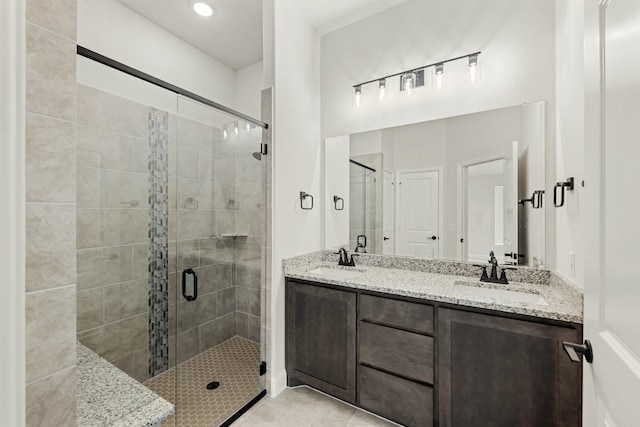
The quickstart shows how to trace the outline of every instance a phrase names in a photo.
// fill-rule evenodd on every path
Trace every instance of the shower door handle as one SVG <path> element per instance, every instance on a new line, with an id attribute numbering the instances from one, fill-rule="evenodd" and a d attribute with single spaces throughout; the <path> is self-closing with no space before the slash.
<path id="1" fill-rule="evenodd" d="M 192 269 L 187 269 L 182 271 L 182 294 L 184 298 L 188 301 L 193 301 L 197 299 L 198 295 L 198 290 L 197 283 L 198 285 L 198 280 L 196 272 Z M 187 275 L 193 275 L 193 294 L 188 296 L 186 289 L 186 281 Z"/>

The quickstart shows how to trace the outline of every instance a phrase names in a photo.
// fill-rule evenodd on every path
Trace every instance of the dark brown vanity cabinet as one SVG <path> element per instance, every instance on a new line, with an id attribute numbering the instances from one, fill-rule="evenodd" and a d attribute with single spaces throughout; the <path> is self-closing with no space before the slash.
<path id="1" fill-rule="evenodd" d="M 407 426 L 433 426 L 434 365 L 433 306 L 368 295 L 359 295 L 358 352 L 358 405 L 366 409 Z"/>
<path id="2" fill-rule="evenodd" d="M 438 308 L 438 366 L 439 426 L 467 426 L 476 425 L 499 426 L 559 426 L 568 427 L 581 425 L 581 364 L 572 364 L 562 348 L 562 341 L 581 342 L 581 326 L 566 327 L 446 308 Z"/>
<path id="3" fill-rule="evenodd" d="M 286 285 L 286 363 L 289 386 L 305 384 L 404 425 L 416 427 L 509 426 L 551 426 L 576 427 L 581 425 L 581 364 L 573 364 L 562 348 L 562 341 L 582 342 L 582 329 L 580 325 L 422 300 L 391 296 L 288 279 Z"/>
<path id="4" fill-rule="evenodd" d="M 356 402 L 356 293 L 286 280 L 286 366 L 289 386 L 305 384 L 351 403 Z"/>

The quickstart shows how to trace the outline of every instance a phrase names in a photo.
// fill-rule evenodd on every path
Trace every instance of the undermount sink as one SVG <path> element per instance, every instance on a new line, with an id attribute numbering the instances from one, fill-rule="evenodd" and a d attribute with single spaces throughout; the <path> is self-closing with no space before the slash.
<path id="1" fill-rule="evenodd" d="M 362 275 L 365 272 L 361 270 L 350 270 L 337 268 L 327 267 L 320 267 L 307 272 L 311 274 L 320 275 L 333 278 L 344 279 L 356 278 Z"/>
<path id="2" fill-rule="evenodd" d="M 526 292 L 504 289 L 495 288 L 491 287 L 475 286 L 466 282 L 456 282 L 455 289 L 471 299 L 476 299 L 482 301 L 498 302 L 500 301 L 526 303 L 528 304 L 548 306 L 548 304 L 544 298 L 540 295 L 530 291 Z"/>

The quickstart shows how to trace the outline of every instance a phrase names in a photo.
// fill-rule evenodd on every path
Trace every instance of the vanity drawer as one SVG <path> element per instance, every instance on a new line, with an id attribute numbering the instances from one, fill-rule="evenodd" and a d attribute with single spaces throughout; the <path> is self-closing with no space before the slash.
<path id="1" fill-rule="evenodd" d="M 370 368 L 360 365 L 358 369 L 358 384 L 359 406 L 406 426 L 417 426 L 424 427 L 433 425 L 433 387 L 423 385 Z"/>
<path id="2" fill-rule="evenodd" d="M 434 358 L 433 345 L 434 341 L 432 337 L 422 335 L 388 327 L 360 321 L 359 326 L 359 363 L 364 363 L 402 376 L 431 384 L 433 384 L 433 362 Z"/>
<path id="3" fill-rule="evenodd" d="M 433 307 L 429 305 L 415 303 L 366 295 L 361 295 L 359 311 L 361 320 L 387 325 L 420 333 L 433 334 Z"/>

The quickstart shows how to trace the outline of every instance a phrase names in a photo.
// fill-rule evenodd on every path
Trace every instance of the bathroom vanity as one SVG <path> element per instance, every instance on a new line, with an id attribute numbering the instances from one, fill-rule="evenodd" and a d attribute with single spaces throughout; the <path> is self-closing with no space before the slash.
<path id="1" fill-rule="evenodd" d="M 406 426 L 466 426 L 470 425 L 549 426 L 581 426 L 581 363 L 572 363 L 563 349 L 562 342 L 580 343 L 582 339 L 582 302 L 580 293 L 545 270 L 525 269 L 513 273 L 515 278 L 531 280 L 535 283 L 513 282 L 509 285 L 481 285 L 466 264 L 423 260 L 412 266 L 422 270 L 364 265 L 349 269 L 316 262 L 286 267 L 286 364 L 289 386 L 305 384 Z M 372 264 L 390 257 L 367 257 Z"/>

